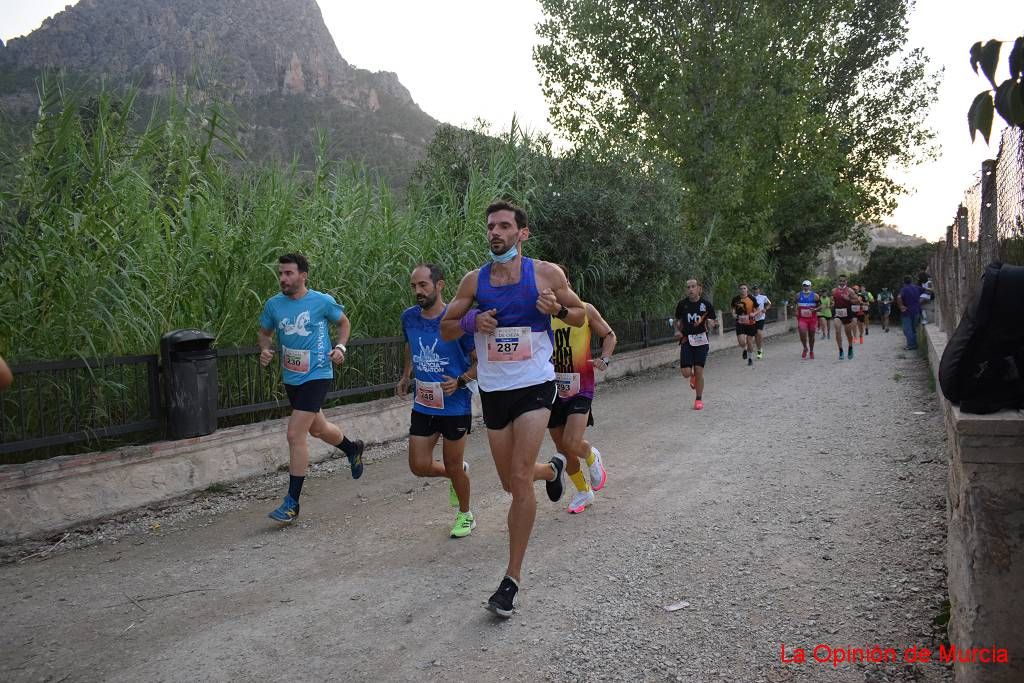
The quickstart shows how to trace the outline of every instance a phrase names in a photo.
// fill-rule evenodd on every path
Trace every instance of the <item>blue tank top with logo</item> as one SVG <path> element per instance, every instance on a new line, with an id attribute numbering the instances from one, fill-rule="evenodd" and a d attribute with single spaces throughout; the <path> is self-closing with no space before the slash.
<path id="1" fill-rule="evenodd" d="M 470 354 L 473 349 L 473 342 L 467 335 L 453 341 L 444 341 L 440 336 L 440 321 L 445 312 L 436 318 L 429 319 L 422 317 L 420 306 L 413 306 L 405 310 L 401 317 L 403 332 L 410 349 L 416 383 L 413 389 L 413 407 L 415 411 L 431 415 L 469 415 L 471 411 L 471 391 L 467 388 L 458 389 L 451 395 L 444 395 L 440 387 L 446 376 L 456 378 L 468 370 L 471 364 Z"/>

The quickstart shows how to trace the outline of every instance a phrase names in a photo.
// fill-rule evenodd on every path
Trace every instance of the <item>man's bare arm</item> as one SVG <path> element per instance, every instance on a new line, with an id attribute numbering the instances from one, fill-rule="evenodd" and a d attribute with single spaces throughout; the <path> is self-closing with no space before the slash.
<path id="1" fill-rule="evenodd" d="M 539 266 L 538 279 L 538 287 L 541 292 L 537 306 L 550 315 L 555 315 L 563 305 L 568 309 L 568 314 L 562 320 L 570 326 L 581 327 L 586 319 L 586 311 L 581 300 L 571 288 L 565 275 L 559 267 L 549 262 L 538 262 Z"/>
<path id="2" fill-rule="evenodd" d="M 449 341 L 457 339 L 465 334 L 460 325 L 460 320 L 471 308 L 475 300 L 477 285 L 478 269 L 466 274 L 460 282 L 456 295 L 449 303 L 445 314 L 440 325 L 440 332 L 442 340 Z"/>

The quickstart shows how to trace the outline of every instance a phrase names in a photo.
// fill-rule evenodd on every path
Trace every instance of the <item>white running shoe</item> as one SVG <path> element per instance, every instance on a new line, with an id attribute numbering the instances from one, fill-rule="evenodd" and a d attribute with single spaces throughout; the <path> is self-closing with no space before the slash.
<path id="1" fill-rule="evenodd" d="M 595 498 L 594 492 L 591 490 L 583 492 L 577 492 L 573 497 L 567 509 L 570 514 L 578 514 L 583 512 L 587 506 L 591 504 Z"/>
<path id="2" fill-rule="evenodd" d="M 591 447 L 592 453 L 595 457 L 594 463 L 588 466 L 588 470 L 590 478 L 590 484 L 593 491 L 599 491 L 606 485 L 607 474 L 602 462 L 600 451 L 595 447 Z"/>

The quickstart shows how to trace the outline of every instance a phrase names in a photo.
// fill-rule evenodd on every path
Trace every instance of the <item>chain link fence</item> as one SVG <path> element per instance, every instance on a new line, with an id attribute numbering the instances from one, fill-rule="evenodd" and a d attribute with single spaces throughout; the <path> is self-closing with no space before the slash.
<path id="1" fill-rule="evenodd" d="M 932 275 L 941 329 L 949 334 L 957 327 L 964 310 L 979 288 L 985 267 L 994 261 L 1017 265 L 1024 264 L 1024 133 L 1018 128 L 1008 128 L 1001 136 L 997 159 L 983 161 L 979 179 L 967 189 L 945 236 L 929 263 L 929 271 Z"/>

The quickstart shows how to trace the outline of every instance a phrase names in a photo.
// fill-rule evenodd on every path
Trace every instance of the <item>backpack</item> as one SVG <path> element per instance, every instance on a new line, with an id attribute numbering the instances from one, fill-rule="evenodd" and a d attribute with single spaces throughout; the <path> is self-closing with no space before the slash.
<path id="1" fill-rule="evenodd" d="M 953 403 L 959 403 L 962 412 L 980 414 L 991 413 L 1003 409 L 1024 407 L 1024 267 L 1007 265 L 995 262 L 986 267 L 980 290 L 969 304 L 961 321 L 949 339 L 939 365 L 939 383 L 944 396 Z"/>

